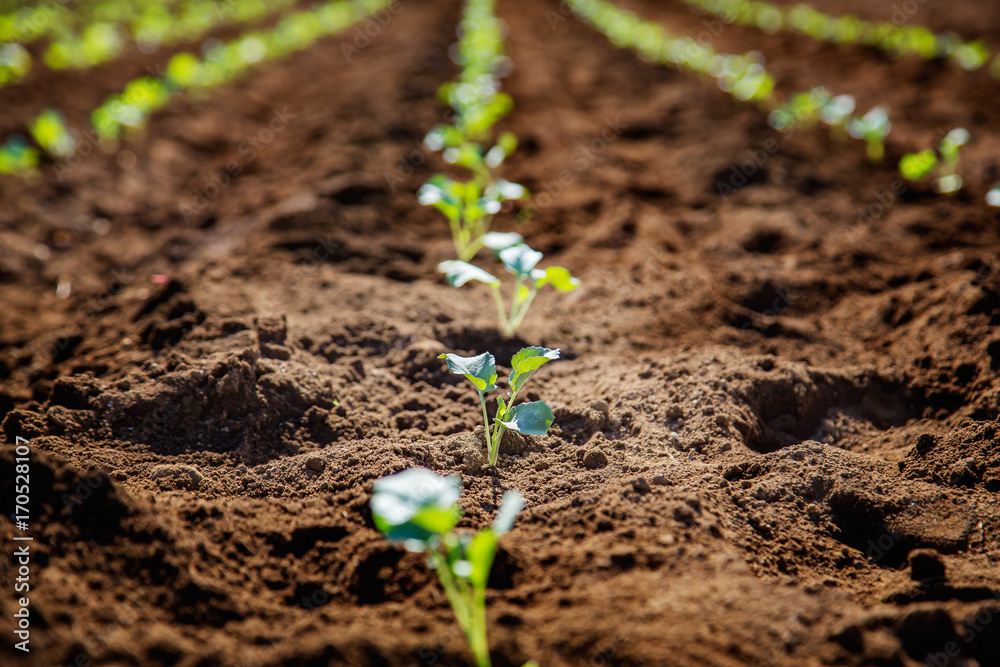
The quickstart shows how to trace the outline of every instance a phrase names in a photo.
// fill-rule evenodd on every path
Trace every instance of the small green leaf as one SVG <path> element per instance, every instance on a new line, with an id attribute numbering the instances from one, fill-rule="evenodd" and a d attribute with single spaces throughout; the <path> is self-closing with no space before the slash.
<path id="1" fill-rule="evenodd" d="M 559 291 L 564 292 L 572 291 L 580 286 L 580 281 L 572 276 L 567 268 L 556 266 L 541 270 L 537 269 L 532 272 L 532 277 L 535 282 L 535 286 L 539 289 L 545 285 L 550 284 Z"/>
<path id="2" fill-rule="evenodd" d="M 410 551 L 422 551 L 427 549 L 431 540 L 442 536 L 452 530 L 460 518 L 460 510 L 457 503 L 461 493 L 460 479 L 456 476 L 443 477 L 423 468 L 413 468 L 375 481 L 371 505 L 372 514 L 375 525 L 390 541 L 401 541 Z"/>
<path id="3" fill-rule="evenodd" d="M 544 435 L 552 425 L 554 418 L 551 408 L 542 401 L 534 401 L 516 405 L 508 411 L 507 420 L 498 420 L 502 425 L 511 430 L 528 435 Z"/>
<path id="4" fill-rule="evenodd" d="M 438 264 L 438 271 L 444 273 L 449 284 L 455 287 L 460 287 L 471 280 L 475 280 L 481 282 L 491 285 L 499 285 L 501 281 L 488 272 L 467 262 L 456 260 L 447 260 Z"/>
<path id="5" fill-rule="evenodd" d="M 512 371 L 508 382 L 513 391 L 518 391 L 535 371 L 550 360 L 560 359 L 560 350 L 541 347 L 529 347 L 521 350 L 511 360 Z"/>
<path id="6" fill-rule="evenodd" d="M 497 146 L 501 147 L 505 154 L 509 156 L 515 151 L 518 143 L 516 136 L 511 132 L 504 132 L 498 137 Z"/>
<path id="7" fill-rule="evenodd" d="M 919 180 L 929 174 L 938 161 L 933 149 L 927 149 L 916 153 L 909 153 L 904 155 L 899 162 L 899 171 L 904 178 L 911 181 Z"/>
<path id="8" fill-rule="evenodd" d="M 493 197 L 499 200 L 517 200 L 525 197 L 527 193 L 526 188 L 520 184 L 500 179 L 485 189 L 487 197 Z"/>
<path id="9" fill-rule="evenodd" d="M 521 244 L 501 250 L 498 256 L 508 271 L 523 278 L 529 278 L 535 266 L 543 257 L 542 253 L 534 250 L 525 244 Z"/>
<path id="10" fill-rule="evenodd" d="M 507 408 L 505 401 L 502 395 L 497 397 L 498 404 L 498 408 L 496 418 L 500 419 L 504 418 L 506 414 Z"/>
<path id="11" fill-rule="evenodd" d="M 481 237 L 481 241 L 483 246 L 495 252 L 517 245 L 521 244 L 525 241 L 522 236 L 515 232 L 488 232 Z"/>
<path id="12" fill-rule="evenodd" d="M 949 174 L 938 178 L 935 186 L 938 192 L 942 194 L 952 194 L 959 191 L 963 186 L 963 179 L 957 174 Z"/>
<path id="13" fill-rule="evenodd" d="M 466 557 L 471 566 L 471 571 L 467 579 L 478 589 L 484 589 L 486 585 L 497 547 L 498 535 L 491 529 L 487 528 L 479 532 L 473 537 L 466 550 Z"/>
<path id="14" fill-rule="evenodd" d="M 496 388 L 495 384 L 497 375 L 494 356 L 488 352 L 474 357 L 463 357 L 450 353 L 439 355 L 438 358 L 445 359 L 450 371 L 455 374 L 464 375 L 481 392 L 491 391 Z"/>
<path id="15" fill-rule="evenodd" d="M 446 201 L 451 204 L 456 205 L 461 199 L 458 191 L 461 184 L 441 175 L 435 175 L 424 184 L 418 192 L 418 200 L 423 205 L 433 205 L 441 201 Z"/>

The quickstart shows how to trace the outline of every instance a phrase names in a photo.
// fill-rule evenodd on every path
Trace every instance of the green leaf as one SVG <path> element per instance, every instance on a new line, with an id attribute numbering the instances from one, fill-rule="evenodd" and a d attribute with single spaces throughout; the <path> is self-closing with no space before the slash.
<path id="1" fill-rule="evenodd" d="M 508 131 L 503 133 L 498 137 L 497 146 L 501 147 L 505 154 L 509 156 L 515 151 L 518 143 L 516 136 L 511 132 Z"/>
<path id="2" fill-rule="evenodd" d="M 502 419 L 506 415 L 507 407 L 504 399 L 502 395 L 497 397 L 498 404 L 498 408 L 496 416 L 497 418 Z"/>
<path id="3" fill-rule="evenodd" d="M 499 285 L 501 281 L 488 272 L 467 262 L 456 260 L 447 260 L 438 264 L 438 271 L 444 273 L 449 284 L 455 287 L 460 287 L 471 280 L 475 280 L 481 282 L 491 285 Z"/>
<path id="4" fill-rule="evenodd" d="M 458 355 L 447 353 L 441 355 L 437 358 L 445 359 L 450 371 L 455 374 L 462 375 L 475 385 L 478 391 L 483 392 L 490 391 L 496 388 L 495 384 L 497 375 L 494 356 L 488 352 L 474 357 L 462 357 Z"/>
<path id="5" fill-rule="evenodd" d="M 467 578 L 476 589 L 484 589 L 486 585 L 497 547 L 498 536 L 492 529 L 488 528 L 477 533 L 472 539 L 466 551 L 466 558 L 471 566 L 471 572 Z"/>
<path id="6" fill-rule="evenodd" d="M 903 156 L 899 163 L 899 170 L 901 174 L 905 179 L 913 181 L 919 180 L 931 172 L 938 160 L 932 148 L 916 153 L 910 153 Z"/>
<path id="7" fill-rule="evenodd" d="M 390 541 L 403 542 L 407 549 L 413 551 L 425 551 L 434 538 L 439 539 L 454 528 L 461 516 L 457 502 L 461 494 L 461 483 L 457 476 L 443 477 L 423 468 L 413 468 L 375 481 L 371 505 L 372 514 L 375 525 Z"/>
<path id="8" fill-rule="evenodd" d="M 504 426 L 513 431 L 528 435 L 543 435 L 548 431 L 554 421 L 554 417 L 551 408 L 542 401 L 536 401 L 519 404 L 508 410 L 507 420 L 497 420 Z"/>
<path id="9" fill-rule="evenodd" d="M 939 149 L 943 158 L 949 162 L 957 162 L 959 158 L 960 148 L 971 140 L 971 135 L 965 128 L 956 128 L 949 132 L 939 143 Z"/>
<path id="10" fill-rule="evenodd" d="M 492 527 L 494 532 L 498 537 L 510 531 L 516 519 L 517 515 L 524 506 L 524 500 L 522 495 L 514 489 L 506 492 L 502 498 L 501 505 L 494 520 Z"/>
<path id="11" fill-rule="evenodd" d="M 422 186 L 418 192 L 418 200 L 423 205 L 432 205 L 443 200 L 456 205 L 461 199 L 461 192 L 462 184 L 439 174 L 432 177 Z"/>
<path id="12" fill-rule="evenodd" d="M 515 200 L 524 198 L 527 194 L 526 188 L 520 184 L 500 179 L 486 188 L 485 196 L 494 198 L 501 201 L 508 200 Z"/>
<path id="13" fill-rule="evenodd" d="M 481 237 L 482 245 L 495 253 L 507 248 L 524 243 L 523 237 L 515 232 L 488 232 Z"/>
<path id="14" fill-rule="evenodd" d="M 938 192 L 942 194 L 952 194 L 959 191 L 963 186 L 963 179 L 957 174 L 950 174 L 939 177 L 935 185 Z"/>
<path id="15" fill-rule="evenodd" d="M 560 350 L 541 347 L 529 347 L 521 350 L 513 357 L 511 362 L 512 370 L 508 382 L 513 391 L 518 391 L 535 371 L 550 360 L 560 359 Z"/>
<path id="16" fill-rule="evenodd" d="M 572 291 L 580 286 L 580 281 L 572 276 L 567 268 L 556 266 L 541 270 L 537 269 L 532 272 L 532 277 L 535 282 L 535 286 L 539 289 L 545 285 L 550 284 L 559 291 L 564 292 Z"/>
<path id="17" fill-rule="evenodd" d="M 520 244 L 500 251 L 499 256 L 500 260 L 504 263 L 506 269 L 513 274 L 525 278 L 530 278 L 532 271 L 536 265 L 543 257 L 542 253 L 534 250 L 525 244 Z"/>

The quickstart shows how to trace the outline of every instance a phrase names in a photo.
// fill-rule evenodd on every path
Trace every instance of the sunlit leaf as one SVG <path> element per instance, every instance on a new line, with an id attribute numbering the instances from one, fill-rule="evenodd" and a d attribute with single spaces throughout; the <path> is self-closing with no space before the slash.
<path id="1" fill-rule="evenodd" d="M 473 357 L 464 357 L 450 353 L 442 354 L 438 358 L 445 359 L 450 371 L 455 374 L 464 376 L 481 392 L 491 391 L 496 388 L 497 372 L 493 355 L 487 352 Z"/>
<path id="2" fill-rule="evenodd" d="M 518 391 L 532 374 L 548 361 L 560 359 L 560 350 L 541 347 L 527 347 L 515 354 L 511 361 L 512 372 L 507 382 L 513 391 Z"/>
<path id="3" fill-rule="evenodd" d="M 535 266 L 543 257 L 542 253 L 534 250 L 525 244 L 520 244 L 500 251 L 499 257 L 508 271 L 523 278 L 531 278 L 531 273 Z"/>
<path id="4" fill-rule="evenodd" d="M 403 542 L 408 549 L 418 551 L 426 549 L 433 538 L 439 538 L 453 529 L 460 517 L 460 510 L 457 503 L 461 493 L 461 483 L 457 476 L 444 477 L 422 468 L 413 468 L 375 481 L 371 505 L 372 514 L 375 525 L 389 540 Z"/>
<path id="5" fill-rule="evenodd" d="M 554 418 L 551 408 L 542 401 L 534 401 L 516 405 L 508 410 L 505 420 L 496 420 L 508 429 L 527 435 L 544 435 L 552 425 Z"/>
<path id="6" fill-rule="evenodd" d="M 472 279 L 481 282 L 491 285 L 500 285 L 500 280 L 488 272 L 467 262 L 456 260 L 447 260 L 438 264 L 438 270 L 444 274 L 449 284 L 455 287 L 461 287 Z"/>

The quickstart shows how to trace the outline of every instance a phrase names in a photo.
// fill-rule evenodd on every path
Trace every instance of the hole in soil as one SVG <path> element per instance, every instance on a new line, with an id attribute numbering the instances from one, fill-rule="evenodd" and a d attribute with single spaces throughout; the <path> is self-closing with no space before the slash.
<path id="1" fill-rule="evenodd" d="M 489 574 L 487 585 L 489 588 L 497 590 L 508 590 L 514 588 L 514 578 L 522 569 L 514 560 L 509 551 L 501 547 L 496 552 L 493 564 Z"/>
<path id="2" fill-rule="evenodd" d="M 903 565 L 910 550 L 917 546 L 917 541 L 910 536 L 895 533 L 887 527 L 883 509 L 876 504 L 873 499 L 851 491 L 841 491 L 830 494 L 829 503 L 838 532 L 835 536 L 839 541 L 863 553 L 871 563 L 880 567 L 895 568 Z"/>
<path id="3" fill-rule="evenodd" d="M 851 426 L 850 430 L 871 433 L 904 424 L 912 415 L 903 389 L 877 376 L 866 374 L 859 377 L 839 376 L 814 371 L 798 373 L 788 369 L 775 369 L 768 376 L 757 378 L 742 392 L 742 397 L 759 420 L 759 428 L 749 430 L 746 446 L 764 454 L 807 440 L 831 441 L 840 439 L 829 430 L 839 425 Z"/>
<path id="4" fill-rule="evenodd" d="M 402 601 L 408 599 L 418 590 L 436 581 L 436 575 L 426 568 L 414 566 L 418 561 L 415 557 L 411 563 L 399 564 L 408 553 L 401 549 L 380 546 L 374 548 L 361 559 L 350 578 L 349 591 L 359 605 L 379 604 L 388 601 Z"/>
<path id="5" fill-rule="evenodd" d="M 289 539 L 285 540 L 283 535 L 275 534 L 269 536 L 268 541 L 271 546 L 272 554 L 279 557 L 291 554 L 301 557 L 316 547 L 319 542 L 337 542 L 347 536 L 348 530 L 342 526 L 333 526 L 317 525 L 315 526 L 302 526 L 294 529 Z"/>

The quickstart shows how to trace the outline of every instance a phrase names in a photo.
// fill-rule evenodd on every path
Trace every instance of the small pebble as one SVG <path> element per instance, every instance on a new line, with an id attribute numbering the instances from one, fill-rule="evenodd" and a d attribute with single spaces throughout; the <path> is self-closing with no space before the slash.
<path id="1" fill-rule="evenodd" d="M 584 456 L 583 463 L 586 468 L 592 470 L 605 467 L 608 463 L 608 459 L 606 454 L 599 450 L 589 450 Z"/>

